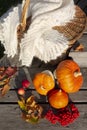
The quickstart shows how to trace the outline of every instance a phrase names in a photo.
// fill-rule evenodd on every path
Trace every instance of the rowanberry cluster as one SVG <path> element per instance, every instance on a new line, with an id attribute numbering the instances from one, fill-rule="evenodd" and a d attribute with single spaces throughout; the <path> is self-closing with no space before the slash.
<path id="1" fill-rule="evenodd" d="M 48 110 L 48 111 L 45 116 L 45 118 L 51 122 L 52 124 L 56 124 L 58 122 L 63 126 L 67 126 L 71 123 L 76 119 L 79 117 L 79 112 L 76 106 L 72 103 L 70 104 L 68 105 L 70 106 L 60 109 L 59 108 L 56 112 L 56 114 L 54 113 L 52 109 Z"/>

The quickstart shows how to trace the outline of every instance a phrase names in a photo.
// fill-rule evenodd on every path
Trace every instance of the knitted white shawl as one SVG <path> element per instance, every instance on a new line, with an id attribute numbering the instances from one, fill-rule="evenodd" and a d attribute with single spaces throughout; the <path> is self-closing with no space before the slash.
<path id="1" fill-rule="evenodd" d="M 29 16 L 29 14 L 32 14 L 32 17 L 30 26 L 26 34 L 24 34 L 24 38 L 21 40 L 20 47 L 20 60 L 22 61 L 22 65 L 26 65 L 27 66 L 31 65 L 32 61 L 35 56 L 46 63 L 50 61 L 51 60 L 55 59 L 59 56 L 61 56 L 64 51 L 68 48 L 68 41 L 66 37 L 61 33 L 60 33 L 57 31 L 52 29 L 52 27 L 57 26 L 64 25 L 74 18 L 75 13 L 75 9 L 73 0 L 31 0 L 31 2 L 30 4 L 28 16 Z M 5 48 L 5 54 L 7 54 L 9 58 L 9 56 L 13 57 L 18 53 L 17 50 L 17 43 L 18 45 L 17 38 L 17 27 L 20 22 L 21 11 L 22 9 L 22 4 L 21 4 L 16 7 L 11 8 L 5 15 L 1 17 L 0 22 L 0 39 Z"/>

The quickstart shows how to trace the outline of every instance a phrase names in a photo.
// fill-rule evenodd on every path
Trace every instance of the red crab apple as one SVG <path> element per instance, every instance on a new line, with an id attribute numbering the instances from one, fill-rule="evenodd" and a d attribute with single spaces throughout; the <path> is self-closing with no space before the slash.
<path id="1" fill-rule="evenodd" d="M 28 80 L 23 80 L 22 83 L 23 88 L 25 89 L 29 87 L 30 83 Z"/>
<path id="2" fill-rule="evenodd" d="M 25 90 L 23 88 L 19 88 L 18 91 L 19 96 L 20 95 L 24 95 L 25 94 Z"/>

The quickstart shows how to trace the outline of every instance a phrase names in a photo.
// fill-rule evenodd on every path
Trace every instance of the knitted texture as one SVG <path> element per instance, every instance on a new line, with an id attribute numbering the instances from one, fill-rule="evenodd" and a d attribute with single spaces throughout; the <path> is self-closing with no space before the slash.
<path id="1" fill-rule="evenodd" d="M 34 57 L 38 57 L 38 58 L 46 63 L 57 58 L 63 54 L 64 53 L 66 53 L 66 51 L 69 47 L 70 42 L 68 37 L 58 28 L 60 26 L 65 26 L 76 17 L 76 9 L 73 0 L 31 0 L 30 6 L 27 15 L 28 13 L 28 18 L 30 14 L 32 15 L 31 19 L 31 23 L 28 30 L 27 29 L 27 33 L 25 33 L 23 38 L 21 39 L 20 48 L 19 60 L 21 60 L 22 64 L 22 65 L 30 66 Z M 3 21 L 0 20 L 0 28 L 3 28 L 0 30 L 0 34 L 2 34 L 2 36 L 0 38 L 5 48 L 5 53 L 9 56 L 13 57 L 18 53 L 17 50 L 18 43 L 17 38 L 17 27 L 20 20 L 21 12 L 24 2 L 24 0 L 23 0 L 23 4 L 19 5 L 11 10 L 8 11 L 8 14 L 6 11 L 6 19 L 3 15 L 3 18 L 1 18 Z M 57 28 L 58 29 L 53 28 L 57 26 Z M 83 28 L 82 30 L 79 30 L 82 32 Z"/>
<path id="2" fill-rule="evenodd" d="M 14 57 L 15 54 L 17 54 L 17 43 L 18 45 L 17 36 L 17 26 L 19 25 L 20 21 L 21 9 L 21 5 L 16 6 L 18 7 L 13 7 L 9 10 L 1 17 L 0 22 L 0 29 L 1 27 L 0 32 L 0 38 L 1 42 L 4 46 L 5 47 L 5 51 L 4 53 L 8 55 L 9 58 L 9 56 Z"/>

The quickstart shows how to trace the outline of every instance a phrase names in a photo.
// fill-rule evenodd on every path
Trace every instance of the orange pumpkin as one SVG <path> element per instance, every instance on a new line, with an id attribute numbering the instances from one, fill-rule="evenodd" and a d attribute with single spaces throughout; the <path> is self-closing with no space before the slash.
<path id="1" fill-rule="evenodd" d="M 50 105 L 54 108 L 58 109 L 63 108 L 67 106 L 69 101 L 68 94 L 62 90 L 61 89 L 59 90 L 54 89 L 48 93 L 48 101 Z"/>
<path id="2" fill-rule="evenodd" d="M 52 76 L 51 72 L 47 71 L 49 72 L 46 71 L 36 74 L 33 80 L 33 83 L 36 90 L 39 94 L 43 95 L 47 95 L 48 91 L 54 88 L 55 84 L 54 80 Z"/>
<path id="3" fill-rule="evenodd" d="M 73 93 L 78 91 L 81 87 L 83 83 L 83 77 L 80 71 L 80 68 L 77 63 L 71 60 L 65 60 L 61 62 L 58 66 L 55 73 L 57 79 L 60 87 L 66 92 L 69 93 Z"/>

